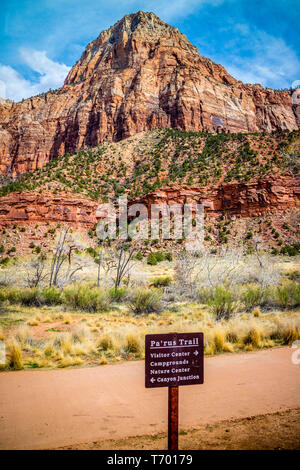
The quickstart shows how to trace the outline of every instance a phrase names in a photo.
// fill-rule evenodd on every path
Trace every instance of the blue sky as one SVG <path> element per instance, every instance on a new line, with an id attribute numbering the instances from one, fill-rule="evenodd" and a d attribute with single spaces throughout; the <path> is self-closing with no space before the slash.
<path id="1" fill-rule="evenodd" d="M 141 10 L 154 12 L 163 20 L 177 27 L 198 49 L 201 54 L 223 65 L 235 77 L 247 83 L 257 83 L 274 88 L 290 88 L 293 82 L 300 79 L 300 4 L 299 0 L 135 0 L 1 0 L 0 27 L 0 97 L 13 99 L 17 101 L 49 89 L 61 86 L 69 69 L 79 58 L 88 42 L 96 38 L 102 29 L 107 29 L 126 14 Z"/>

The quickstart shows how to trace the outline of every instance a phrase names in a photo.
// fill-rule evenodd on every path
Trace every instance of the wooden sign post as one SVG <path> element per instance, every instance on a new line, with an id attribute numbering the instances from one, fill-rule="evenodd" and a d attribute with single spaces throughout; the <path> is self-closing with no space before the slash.
<path id="1" fill-rule="evenodd" d="M 169 387 L 168 390 L 168 450 L 178 450 L 178 429 L 179 415 L 178 411 L 179 391 L 178 385 L 174 387 Z"/>
<path id="2" fill-rule="evenodd" d="M 203 384 L 204 378 L 204 358 L 203 333 L 171 333 L 169 334 L 146 335 L 145 340 L 145 385 L 147 388 L 164 387 L 168 387 L 168 450 L 178 450 L 178 416 L 179 386 L 188 385 Z"/>

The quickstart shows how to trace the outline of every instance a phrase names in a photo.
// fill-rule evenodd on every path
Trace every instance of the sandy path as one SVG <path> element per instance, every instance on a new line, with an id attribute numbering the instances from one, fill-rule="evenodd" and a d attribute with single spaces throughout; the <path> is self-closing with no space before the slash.
<path id="1" fill-rule="evenodd" d="M 90 368 L 63 370 L 7 372 L 0 374 L 0 449 L 33 449 L 57 447 L 76 443 L 155 433 L 166 431 L 167 421 L 167 388 L 155 389 L 144 389 L 144 362 L 140 361 Z M 291 348 L 281 348 L 250 353 L 219 356 L 205 359 L 205 385 L 180 387 L 180 426 L 185 427 L 244 417 L 300 407 L 300 366 L 291 364 Z"/>

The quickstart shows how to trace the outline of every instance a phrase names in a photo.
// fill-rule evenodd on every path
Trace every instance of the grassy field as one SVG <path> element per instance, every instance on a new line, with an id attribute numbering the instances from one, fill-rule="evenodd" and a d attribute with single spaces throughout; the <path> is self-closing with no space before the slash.
<path id="1" fill-rule="evenodd" d="M 271 274 L 267 274 L 269 282 L 247 278 L 242 283 L 241 271 L 237 272 L 239 281 L 232 279 L 231 285 L 218 282 L 213 287 L 205 283 L 199 275 L 199 266 L 193 269 L 198 272 L 197 283 L 187 278 L 187 285 L 183 286 L 178 261 L 160 263 L 156 266 L 149 266 L 144 261 L 135 264 L 134 277 L 130 284 L 116 289 L 108 285 L 98 288 L 90 282 L 79 282 L 62 287 L 17 288 L 12 286 L 5 286 L 0 288 L 0 339 L 6 343 L 6 363 L 1 366 L 2 370 L 9 370 L 103 365 L 116 361 L 144 359 L 144 334 L 153 333 L 184 332 L 203 331 L 205 336 L 205 355 L 232 353 L 291 344 L 300 337 L 300 306 L 299 259 L 281 257 L 275 259 L 271 268 Z M 251 274 L 251 264 L 248 258 L 246 265 L 244 259 L 239 268 Z M 272 279 L 276 271 L 276 282 Z"/>

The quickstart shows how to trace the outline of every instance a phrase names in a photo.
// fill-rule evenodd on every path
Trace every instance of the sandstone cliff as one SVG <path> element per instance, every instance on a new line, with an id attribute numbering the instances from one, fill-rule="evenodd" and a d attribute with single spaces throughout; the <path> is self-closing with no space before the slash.
<path id="1" fill-rule="evenodd" d="M 298 129 L 300 125 L 300 106 L 292 105 L 291 91 L 276 91 L 256 85 L 245 85 L 229 75 L 223 67 L 200 55 L 197 49 L 176 29 L 164 23 L 152 13 L 139 12 L 125 17 L 108 30 L 102 32 L 97 39 L 89 44 L 79 60 L 69 73 L 62 89 L 16 103 L 1 100 L 0 105 L 0 173 L 10 173 L 14 175 L 40 168 L 47 162 L 59 155 L 109 140 L 117 141 L 141 131 L 168 127 L 186 130 L 203 130 L 214 131 L 219 127 L 226 131 L 235 132 L 270 131 L 274 129 Z"/>
<path id="2" fill-rule="evenodd" d="M 220 216 L 225 210 L 229 217 L 251 217 L 285 211 L 300 205 L 300 183 L 298 179 L 281 177 L 277 180 L 267 179 L 258 182 L 222 184 L 216 187 L 184 187 L 164 188 L 153 192 L 138 200 L 131 201 L 130 205 L 134 203 L 143 203 L 150 209 L 150 204 L 182 204 L 194 202 L 201 203 L 207 202 L 209 206 L 204 209 L 210 218 L 214 219 Z M 43 194 L 25 191 L 21 193 L 13 193 L 1 198 L 0 219 L 0 227 L 9 227 L 15 223 L 22 224 L 29 224 L 51 222 L 66 222 L 76 227 L 93 227 L 97 221 L 97 210 L 99 202 L 73 194 L 68 194 L 57 196 L 48 191 Z"/>

